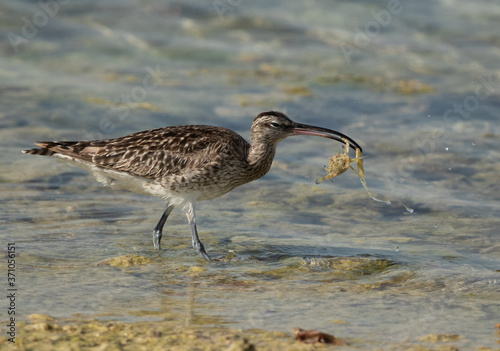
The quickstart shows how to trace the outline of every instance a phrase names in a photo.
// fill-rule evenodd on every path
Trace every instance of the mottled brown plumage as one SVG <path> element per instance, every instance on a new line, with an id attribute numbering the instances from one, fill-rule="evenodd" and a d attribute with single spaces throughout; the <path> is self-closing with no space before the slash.
<path id="1" fill-rule="evenodd" d="M 325 137 L 343 142 L 342 137 L 348 140 L 356 147 L 360 147 L 352 139 L 340 133 L 328 129 L 295 123 L 282 113 L 274 111 L 260 113 L 254 120 L 251 130 L 251 145 L 238 134 L 226 128 L 200 125 L 175 126 L 148 130 L 113 139 L 89 141 L 53 141 L 36 143 L 41 148 L 26 150 L 22 152 L 36 155 L 53 156 L 75 163 L 79 166 L 90 171 L 101 183 L 163 198 L 167 202 L 167 207 L 154 232 L 154 246 L 159 249 L 163 226 L 174 206 L 180 206 L 185 210 L 192 229 L 193 246 L 205 259 L 210 260 L 198 238 L 195 220 L 194 203 L 198 201 L 216 198 L 241 185 L 261 177 L 269 171 L 275 154 L 277 144 L 288 136 L 301 134 Z"/>

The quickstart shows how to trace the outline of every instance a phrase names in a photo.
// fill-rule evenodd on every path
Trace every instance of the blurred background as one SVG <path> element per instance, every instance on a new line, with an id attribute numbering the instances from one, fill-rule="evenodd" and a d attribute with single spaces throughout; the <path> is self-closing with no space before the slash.
<path id="1" fill-rule="evenodd" d="M 347 338 L 357 338 L 358 345 L 411 345 L 431 333 L 459 334 L 453 344 L 462 348 L 498 346 L 492 333 L 500 312 L 500 204 L 500 27 L 500 4 L 494 0 L 384 1 L 250 1 L 246 0 L 174 1 L 59 0 L 39 1 L 3 0 L 0 5 L 0 180 L 0 233 L 3 243 L 15 241 L 19 258 L 20 319 L 34 312 L 61 317 L 77 314 L 130 321 L 172 318 L 186 323 L 290 331 L 291 327 L 316 328 Z M 326 174 L 323 168 L 331 155 L 342 150 L 341 144 L 305 136 L 290 138 L 280 144 L 272 170 L 264 178 L 239 188 L 221 198 L 200 205 L 197 225 L 208 252 L 221 261 L 211 265 L 201 262 L 190 247 L 190 231 L 183 214 L 175 211 L 166 225 L 162 253 L 153 251 L 151 233 L 164 208 L 161 200 L 102 187 L 84 171 L 52 159 L 20 154 L 36 140 L 82 140 L 111 138 L 146 129 L 183 124 L 208 124 L 232 128 L 248 139 L 251 122 L 258 113 L 275 108 L 297 121 L 337 130 L 355 139 L 364 148 L 366 180 L 375 196 L 393 201 L 391 205 L 373 202 L 352 171 L 318 186 L 313 181 Z M 130 254 L 148 258 L 153 263 L 125 268 L 97 264 L 101 261 Z"/>

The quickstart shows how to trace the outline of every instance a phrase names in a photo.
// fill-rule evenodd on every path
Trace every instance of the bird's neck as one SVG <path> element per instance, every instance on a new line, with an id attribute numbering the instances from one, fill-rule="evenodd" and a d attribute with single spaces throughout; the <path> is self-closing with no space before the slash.
<path id="1" fill-rule="evenodd" d="M 266 174 L 270 169 L 275 153 L 276 149 L 276 145 L 270 144 L 256 140 L 252 140 L 247 159 L 251 174 L 253 179 L 259 178 Z"/>

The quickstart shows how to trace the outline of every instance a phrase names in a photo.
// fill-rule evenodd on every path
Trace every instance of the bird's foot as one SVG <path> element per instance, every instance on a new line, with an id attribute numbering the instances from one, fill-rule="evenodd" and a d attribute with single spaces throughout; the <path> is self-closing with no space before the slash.
<path id="1" fill-rule="evenodd" d="M 208 262 L 212 262 L 212 260 L 206 252 L 204 246 L 201 242 L 194 243 L 194 248 L 198 253 L 201 257 L 202 257 Z"/>
<path id="2" fill-rule="evenodd" d="M 156 249 L 160 250 L 160 244 L 162 236 L 162 232 L 161 231 L 155 230 L 153 233 L 153 239 L 154 249 Z"/>

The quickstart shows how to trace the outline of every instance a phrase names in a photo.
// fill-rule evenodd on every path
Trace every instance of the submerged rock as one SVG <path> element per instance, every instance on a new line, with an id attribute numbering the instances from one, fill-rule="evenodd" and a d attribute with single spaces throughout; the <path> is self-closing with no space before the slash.
<path id="1" fill-rule="evenodd" d="M 148 264 L 154 263 L 153 259 L 146 257 L 132 254 L 128 254 L 130 255 L 125 255 L 108 259 L 108 260 L 100 262 L 100 264 L 108 265 L 116 267 L 129 267 Z"/>
<path id="2" fill-rule="evenodd" d="M 429 335 L 421 337 L 417 340 L 421 341 L 433 343 L 442 342 L 448 342 L 457 341 L 460 339 L 460 335 L 454 334 L 429 334 Z"/>
<path id="3" fill-rule="evenodd" d="M 395 264 L 394 262 L 387 259 L 356 257 L 320 257 L 316 258 L 304 258 L 305 265 L 322 269 L 329 269 L 352 273 L 359 275 L 368 275 L 382 271 Z"/>

